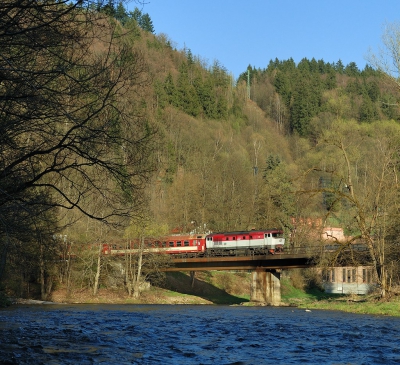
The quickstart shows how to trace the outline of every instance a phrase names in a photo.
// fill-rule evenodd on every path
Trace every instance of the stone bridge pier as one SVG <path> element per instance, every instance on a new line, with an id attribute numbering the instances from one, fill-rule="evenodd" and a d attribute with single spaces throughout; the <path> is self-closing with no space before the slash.
<path id="1" fill-rule="evenodd" d="M 280 270 L 272 270 L 258 269 L 253 271 L 252 271 L 250 300 L 254 302 L 260 302 L 268 304 L 274 306 L 280 305 L 281 301 Z"/>

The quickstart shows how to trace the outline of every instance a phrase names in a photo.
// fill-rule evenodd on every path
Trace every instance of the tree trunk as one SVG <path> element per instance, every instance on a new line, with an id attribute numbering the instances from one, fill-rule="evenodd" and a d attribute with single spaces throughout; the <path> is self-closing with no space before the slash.
<path id="1" fill-rule="evenodd" d="M 97 295 L 98 291 L 100 275 L 101 271 L 101 261 L 102 247 L 102 243 L 99 243 L 97 259 L 97 264 L 95 278 L 94 282 L 93 295 Z"/>
<path id="2" fill-rule="evenodd" d="M 40 263 L 39 261 L 40 269 L 40 282 L 41 296 L 41 300 L 46 300 L 47 298 L 47 296 L 45 286 L 45 270 L 44 265 L 43 250 L 43 246 L 41 242 L 40 244 Z"/>
<path id="3" fill-rule="evenodd" d="M 137 271 L 136 276 L 136 280 L 134 281 L 133 290 L 133 298 L 137 299 L 140 295 L 140 286 L 141 274 L 143 259 L 143 258 L 144 238 L 144 236 L 141 240 L 140 248 L 139 253 Z"/>

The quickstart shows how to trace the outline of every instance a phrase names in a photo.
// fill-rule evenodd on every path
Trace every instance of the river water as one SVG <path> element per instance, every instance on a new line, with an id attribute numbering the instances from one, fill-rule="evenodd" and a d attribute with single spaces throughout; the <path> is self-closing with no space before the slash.
<path id="1" fill-rule="evenodd" d="M 307 311 L 297 308 L 167 305 L 22 305 L 0 310 L 0 364 L 162 364 L 203 365 L 316 364 L 400 364 L 400 318 L 360 315 L 331 311 Z"/>

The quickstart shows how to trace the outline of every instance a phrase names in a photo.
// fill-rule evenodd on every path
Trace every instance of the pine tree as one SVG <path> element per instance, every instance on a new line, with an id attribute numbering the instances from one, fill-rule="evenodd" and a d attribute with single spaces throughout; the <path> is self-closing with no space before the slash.
<path id="1" fill-rule="evenodd" d="M 128 18 L 128 14 L 124 6 L 122 1 L 120 1 L 115 11 L 115 18 L 121 22 L 123 24 L 125 24 L 127 22 Z"/>
<path id="2" fill-rule="evenodd" d="M 168 103 L 174 106 L 178 106 L 179 104 L 178 102 L 176 89 L 171 73 L 168 73 L 168 74 L 164 82 L 164 90 Z"/>
<path id="3" fill-rule="evenodd" d="M 140 21 L 142 17 L 142 13 L 136 6 L 133 12 L 129 12 L 129 16 L 133 19 L 140 25 Z"/>
<path id="4" fill-rule="evenodd" d="M 343 74 L 344 72 L 344 66 L 341 60 L 339 59 L 337 63 L 335 65 L 335 69 L 338 73 Z"/>
<path id="5" fill-rule="evenodd" d="M 148 13 L 144 14 L 143 14 L 139 22 L 139 26 L 145 31 L 152 33 L 154 33 L 154 29 L 152 21 Z"/>
<path id="6" fill-rule="evenodd" d="M 344 73 L 349 76 L 355 77 L 359 75 L 360 73 L 360 72 L 355 62 L 350 62 L 346 67 L 344 70 Z"/>
<path id="7" fill-rule="evenodd" d="M 274 85 L 276 89 L 276 91 L 282 98 L 286 106 L 290 105 L 291 94 L 292 94 L 290 83 L 287 73 L 283 72 L 277 72 L 274 82 Z"/>
<path id="8" fill-rule="evenodd" d="M 217 118 L 217 113 L 216 98 L 215 98 L 213 85 L 211 80 L 209 77 L 204 83 L 199 74 L 195 79 L 193 84 L 197 92 L 198 97 L 204 114 L 208 119 Z"/>
<path id="9" fill-rule="evenodd" d="M 332 68 L 328 73 L 325 81 L 325 85 L 326 89 L 331 90 L 336 88 L 337 87 L 337 83 L 336 74 L 334 70 Z"/>
<path id="10" fill-rule="evenodd" d="M 375 104 L 372 101 L 370 97 L 366 94 L 365 94 L 363 98 L 363 101 L 360 107 L 359 118 L 360 122 L 371 122 L 377 119 L 378 115 L 377 109 Z"/>
<path id="11" fill-rule="evenodd" d="M 179 104 L 180 109 L 190 115 L 195 116 L 199 115 L 201 112 L 201 107 L 199 99 L 196 91 L 194 87 L 189 80 L 188 70 L 188 66 L 186 62 L 183 62 L 180 68 L 180 73 L 178 77 L 176 89 L 177 93 L 177 100 Z"/>

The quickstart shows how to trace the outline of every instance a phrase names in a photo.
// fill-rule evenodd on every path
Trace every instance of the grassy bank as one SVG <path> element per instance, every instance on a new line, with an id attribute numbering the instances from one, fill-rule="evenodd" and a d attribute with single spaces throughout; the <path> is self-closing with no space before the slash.
<path id="1" fill-rule="evenodd" d="M 308 309 L 335 310 L 339 311 L 363 314 L 377 315 L 400 316 L 400 296 L 391 297 L 390 300 L 380 300 L 378 296 L 373 294 L 369 295 L 350 295 L 328 294 L 317 288 L 310 288 L 299 289 L 295 288 L 289 278 L 284 277 L 281 281 L 282 302 L 288 305 L 294 305 L 301 308 Z"/>
<path id="2" fill-rule="evenodd" d="M 74 290 L 68 293 L 61 287 L 54 291 L 50 299 L 56 302 L 71 303 L 104 303 L 127 304 L 197 304 L 236 305 L 249 302 L 250 296 L 250 274 L 241 272 L 236 273 L 217 271 L 209 271 L 207 272 L 196 272 L 194 279 L 188 273 L 180 272 L 175 272 L 167 273 L 164 283 L 150 287 L 150 289 L 143 291 L 139 299 L 134 299 L 128 296 L 126 292 L 123 288 L 116 288 L 112 289 L 100 288 L 96 296 L 92 295 L 91 290 Z"/>
<path id="3" fill-rule="evenodd" d="M 67 293 L 62 287 L 55 291 L 50 299 L 56 302 L 71 303 L 147 304 L 194 304 L 223 305 L 250 305 L 250 292 L 251 274 L 246 272 L 236 272 L 209 271 L 209 272 L 196 272 L 194 279 L 187 273 L 180 272 L 168 273 L 165 282 L 159 287 L 152 287 L 148 290 L 144 291 L 139 299 L 128 297 L 124 289 L 109 289 L 101 288 L 95 297 L 89 290 L 77 290 Z M 282 275 L 281 282 L 281 291 L 282 305 L 291 306 L 307 309 L 335 310 L 347 312 L 380 315 L 400 316 L 400 296 L 392 297 L 390 301 L 380 301 L 375 295 L 363 296 L 328 294 L 316 287 L 308 288 L 295 274 L 290 275 Z"/>

